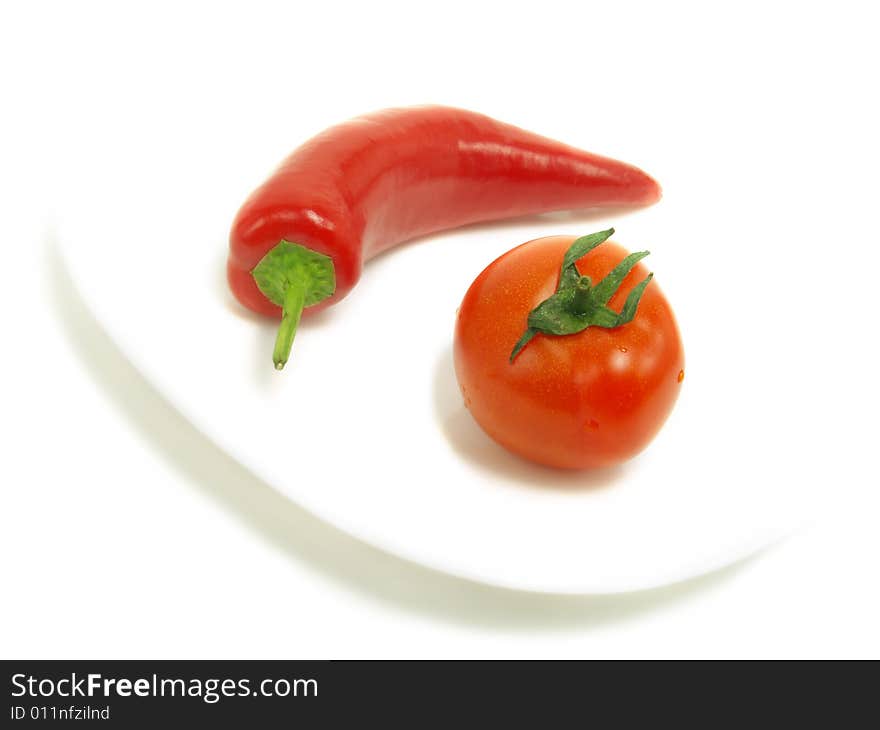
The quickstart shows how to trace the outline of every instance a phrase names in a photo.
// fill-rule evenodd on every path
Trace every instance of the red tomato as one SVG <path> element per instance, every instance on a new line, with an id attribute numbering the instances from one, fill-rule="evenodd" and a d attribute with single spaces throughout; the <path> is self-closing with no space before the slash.
<path id="1" fill-rule="evenodd" d="M 509 251 L 487 267 L 470 286 L 458 312 L 454 345 L 455 369 L 465 404 L 485 432 L 505 448 L 535 462 L 561 468 L 605 467 L 631 458 L 645 448 L 666 420 L 678 396 L 684 374 L 684 353 L 673 311 L 654 279 L 646 287 L 633 321 L 610 329 L 592 326 L 578 333 L 560 336 L 538 333 L 511 362 L 511 350 L 526 329 L 529 312 L 555 292 L 563 259 L 575 236 L 552 236 L 531 241 Z M 578 261 L 577 269 L 597 283 L 628 254 L 619 245 L 606 241 Z M 607 305 L 619 313 L 629 291 L 649 273 L 641 262 L 628 274 Z"/>

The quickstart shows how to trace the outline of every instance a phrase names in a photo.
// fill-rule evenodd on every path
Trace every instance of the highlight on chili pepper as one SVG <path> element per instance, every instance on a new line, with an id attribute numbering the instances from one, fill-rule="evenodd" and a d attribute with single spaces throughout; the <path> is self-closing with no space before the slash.
<path id="1" fill-rule="evenodd" d="M 364 262 L 386 249 L 419 236 L 472 223 L 559 210 L 654 203 L 661 197 L 660 187 L 650 176 L 634 166 L 581 150 L 470 111 L 436 105 L 383 110 L 331 127 L 298 147 L 240 208 L 231 228 L 227 275 L 232 292 L 243 305 L 259 313 L 282 318 L 272 358 L 278 370 L 287 362 L 303 309 L 317 311 L 340 300 L 357 284 Z"/>
<path id="2" fill-rule="evenodd" d="M 463 298 L 457 317 L 454 340 L 455 371 L 466 406 L 479 426 L 494 440 L 512 452 L 540 464 L 569 469 L 608 467 L 641 453 L 659 431 L 675 404 L 684 378 L 684 351 L 672 307 L 642 262 L 648 251 L 631 253 L 609 240 L 613 228 L 586 236 L 553 236 L 533 240 L 508 251 L 480 273 Z"/>

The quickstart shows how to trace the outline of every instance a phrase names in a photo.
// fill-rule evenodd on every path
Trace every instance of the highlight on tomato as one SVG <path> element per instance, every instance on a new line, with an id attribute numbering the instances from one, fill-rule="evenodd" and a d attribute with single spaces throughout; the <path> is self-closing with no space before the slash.
<path id="1" fill-rule="evenodd" d="M 496 259 L 476 278 L 464 297 L 457 317 L 454 342 L 455 370 L 466 407 L 485 432 L 505 448 L 525 458 L 552 467 L 579 469 L 611 466 L 635 456 L 649 444 L 668 417 L 678 397 L 684 376 L 684 356 L 680 333 L 670 304 L 641 261 L 649 252 L 631 253 L 609 240 L 614 228 L 587 236 L 551 236 L 524 243 Z"/>

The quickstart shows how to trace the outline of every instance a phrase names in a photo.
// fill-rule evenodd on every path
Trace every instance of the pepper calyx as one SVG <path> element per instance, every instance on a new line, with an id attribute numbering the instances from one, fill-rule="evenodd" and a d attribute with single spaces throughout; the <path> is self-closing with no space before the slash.
<path id="1" fill-rule="evenodd" d="M 299 244 L 282 240 L 269 251 L 251 271 L 258 288 L 269 300 L 282 308 L 282 317 L 273 353 L 273 361 L 277 370 L 281 370 L 287 362 L 303 309 L 319 302 L 333 294 L 336 288 L 335 269 L 331 258 Z"/>

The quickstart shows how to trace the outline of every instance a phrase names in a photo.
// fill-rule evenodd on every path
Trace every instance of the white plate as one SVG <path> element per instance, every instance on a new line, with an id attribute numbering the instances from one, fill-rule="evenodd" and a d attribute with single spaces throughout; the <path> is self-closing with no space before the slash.
<path id="1" fill-rule="evenodd" d="M 227 228 L 236 208 L 284 143 L 278 134 L 252 154 L 232 154 L 218 167 L 212 138 L 181 137 L 127 149 L 125 139 L 92 150 L 81 182 L 64 188 L 59 245 L 79 289 L 97 318 L 140 371 L 203 432 L 256 474 L 313 513 L 374 546 L 443 571 L 500 586 L 546 592 L 605 593 L 645 588 L 682 580 L 734 562 L 786 534 L 810 513 L 811 492 L 832 474 L 826 434 L 809 417 L 809 412 L 829 414 L 831 401 L 812 387 L 834 365 L 833 354 L 812 347 L 811 335 L 826 312 L 809 321 L 790 316 L 779 274 L 816 281 L 822 265 L 809 249 L 789 262 L 787 237 L 798 233 L 779 220 L 788 201 L 778 197 L 772 210 L 760 206 L 761 182 L 753 180 L 748 231 L 731 213 L 731 205 L 748 204 L 741 187 L 751 168 L 743 149 L 729 148 L 709 164 L 699 150 L 683 156 L 681 146 L 657 153 L 648 167 L 665 184 L 666 198 L 652 209 L 577 217 L 556 215 L 441 234 L 387 253 L 367 266 L 361 283 L 341 305 L 302 324 L 288 368 L 277 374 L 270 361 L 275 324 L 244 311 L 227 292 L 224 275 Z M 525 240 L 555 233 L 586 234 L 612 224 L 618 228 L 616 240 L 631 249 L 652 248 L 651 267 L 679 314 L 688 366 L 681 398 L 667 426 L 645 453 L 621 468 L 601 473 L 561 473 L 530 465 L 508 454 L 482 434 L 462 406 L 451 363 L 451 335 L 456 307 L 471 281 L 493 258 Z M 314 129 L 292 123 L 285 136 L 293 143 Z M 564 139 L 590 147 L 574 120 Z M 812 391 L 814 401 L 805 413 L 803 394 Z M 400 308 L 400 301 L 419 301 L 417 309 Z M 760 268 L 751 257 L 755 246 L 760 246 Z M 726 169 L 707 182 L 707 170 Z"/>

